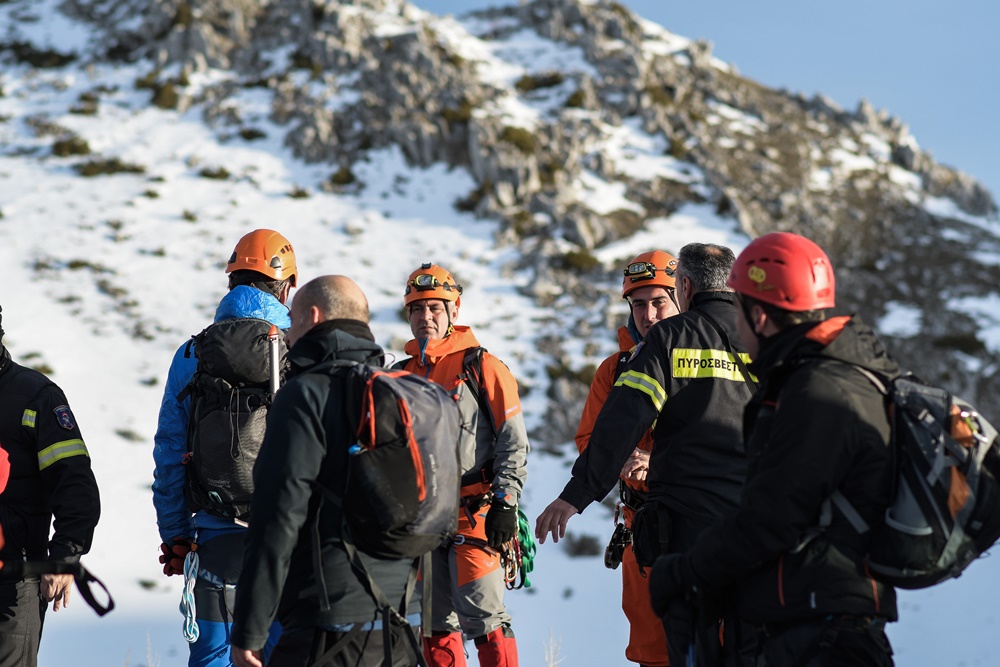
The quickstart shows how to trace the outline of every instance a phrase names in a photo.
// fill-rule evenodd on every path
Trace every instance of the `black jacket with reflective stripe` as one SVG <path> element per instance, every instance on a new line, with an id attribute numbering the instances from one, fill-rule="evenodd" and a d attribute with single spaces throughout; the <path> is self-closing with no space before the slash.
<path id="1" fill-rule="evenodd" d="M 600 500 L 616 485 L 621 467 L 646 430 L 653 426 L 653 445 L 648 480 L 649 498 L 659 500 L 675 511 L 697 517 L 717 517 L 736 507 L 746 468 L 742 434 L 742 415 L 752 393 L 721 336 L 703 314 L 711 316 L 727 335 L 736 352 L 745 352 L 736 330 L 737 309 L 734 294 L 724 292 L 695 293 L 690 310 L 654 324 L 617 381 L 597 418 L 588 448 L 581 454 L 573 468 L 573 476 L 560 497 L 582 511 L 591 501 Z"/>
<path id="2" fill-rule="evenodd" d="M 100 514 L 99 492 L 88 453 L 78 426 L 62 390 L 41 373 L 13 362 L 6 348 L 0 345 L 0 445 L 8 452 L 11 469 L 8 485 L 0 497 L 0 522 L 7 542 L 0 553 L 0 560 L 17 559 L 73 561 L 89 551 Z M 49 523 L 53 521 L 53 535 L 49 537 Z"/>

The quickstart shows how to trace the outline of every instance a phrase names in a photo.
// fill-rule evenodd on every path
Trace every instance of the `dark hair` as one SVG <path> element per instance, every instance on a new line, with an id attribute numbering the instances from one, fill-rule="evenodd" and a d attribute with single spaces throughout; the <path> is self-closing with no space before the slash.
<path id="1" fill-rule="evenodd" d="M 287 284 L 289 284 L 290 279 L 275 280 L 261 273 L 255 271 L 242 269 L 234 271 L 229 274 L 229 290 L 241 285 L 251 286 L 260 290 L 271 294 L 276 297 L 279 297 Z"/>
<path id="2" fill-rule="evenodd" d="M 802 311 L 789 311 L 740 293 L 739 298 L 743 305 L 743 311 L 749 322 L 749 312 L 751 307 L 756 304 L 763 309 L 769 320 L 775 324 L 778 328 L 783 330 L 800 324 L 812 322 L 823 322 L 826 318 L 826 309 Z"/>
<path id="3" fill-rule="evenodd" d="M 716 244 L 698 243 L 690 243 L 681 248 L 678 259 L 679 263 L 678 272 L 691 280 L 693 292 L 710 291 L 732 291 L 725 285 L 735 261 L 735 255 L 730 248 Z"/>

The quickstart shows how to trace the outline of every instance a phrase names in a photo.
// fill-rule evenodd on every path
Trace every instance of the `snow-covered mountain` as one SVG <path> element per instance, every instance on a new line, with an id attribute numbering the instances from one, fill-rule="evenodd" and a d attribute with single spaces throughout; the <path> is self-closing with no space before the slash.
<path id="1" fill-rule="evenodd" d="M 100 0 L 6 0 L 0 8 L 0 250 L 10 278 L 0 293 L 7 344 L 17 359 L 46 371 L 66 390 L 88 441 L 103 494 L 105 512 L 87 564 L 110 585 L 120 608 L 99 620 L 79 601 L 47 619 L 42 665 L 181 665 L 186 657 L 177 610 L 180 582 L 162 577 L 150 494 L 152 437 L 169 358 L 178 345 L 207 324 L 225 288 L 224 263 L 238 237 L 256 227 L 277 228 L 295 244 L 303 281 L 330 272 L 354 277 L 370 298 L 378 340 L 397 355 L 410 333 L 399 308 L 405 275 L 423 260 L 445 263 L 466 287 L 461 318 L 516 373 L 535 447 L 523 506 L 532 517 L 562 488 L 570 463 L 571 439 L 594 364 L 615 348 L 613 330 L 626 314 L 616 296 L 620 261 L 653 246 L 675 251 L 690 240 L 721 242 L 739 250 L 753 233 L 795 229 L 824 242 L 837 262 L 842 306 L 876 322 L 899 357 L 1000 415 L 992 378 L 1000 336 L 994 308 L 1000 252 L 995 203 L 975 180 L 930 160 L 899 120 L 862 104 L 851 113 L 822 98 L 808 99 L 761 87 L 710 55 L 709 49 L 636 17 L 616 3 L 540 0 L 454 19 L 435 17 L 403 2 Z M 571 556 L 561 544 L 540 547 L 532 589 L 508 594 L 524 665 L 622 665 L 627 626 L 618 606 L 619 574 L 603 569 L 599 556 Z M 901 666 L 996 664 L 990 594 L 1000 569 L 988 558 L 955 582 L 901 598 L 902 622 L 891 628 Z M 604 544 L 612 528 L 609 511 L 594 507 L 570 524 L 578 542 Z"/>

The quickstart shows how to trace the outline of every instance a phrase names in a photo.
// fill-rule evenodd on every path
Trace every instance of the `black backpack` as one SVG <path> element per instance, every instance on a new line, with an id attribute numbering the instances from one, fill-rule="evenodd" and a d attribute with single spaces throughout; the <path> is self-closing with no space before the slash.
<path id="1" fill-rule="evenodd" d="M 193 338 L 185 353 L 188 357 L 192 350 L 198 361 L 196 370 L 189 384 L 178 397 L 179 401 L 191 396 L 187 441 L 185 499 L 191 512 L 202 510 L 219 517 L 247 521 L 253 488 L 253 468 L 264 437 L 267 413 L 273 398 L 271 387 L 271 347 L 276 345 L 280 379 L 284 374 L 286 347 L 281 331 L 273 343 L 268 337 L 276 327 L 266 320 L 253 318 L 237 318 L 212 324 Z"/>
<path id="2" fill-rule="evenodd" d="M 342 509 L 342 543 L 357 579 L 380 608 L 383 622 L 384 666 L 389 667 L 393 664 L 389 625 L 403 627 L 421 666 L 425 665 L 419 639 L 404 618 L 420 562 L 427 594 L 424 598 L 425 625 L 430 620 L 431 561 L 422 557 L 451 539 L 457 529 L 459 498 L 459 472 L 458 449 L 462 424 L 457 403 L 441 385 L 407 371 L 385 369 L 338 359 L 311 372 L 326 372 L 346 378 L 346 405 L 355 439 L 348 449 L 347 480 L 344 490 L 334 490 L 318 484 L 323 499 Z M 403 600 L 397 603 L 390 601 L 369 573 L 359 552 L 381 559 L 414 559 Z M 320 609 L 329 609 L 322 565 L 320 515 L 317 511 L 313 526 L 313 564 L 320 591 Z M 321 665 L 341 650 L 343 642 L 338 642 L 312 664 Z M 363 624 L 355 624 L 347 634 L 352 637 L 358 633 Z"/>
<path id="3" fill-rule="evenodd" d="M 377 558 L 397 559 L 418 557 L 438 547 L 453 535 L 457 528 L 459 477 L 458 444 L 461 434 L 461 419 L 457 405 L 448 392 L 438 384 L 413 373 L 389 370 L 347 361 L 335 361 L 332 373 L 346 377 L 349 394 L 348 406 L 354 417 L 355 440 L 349 449 L 347 484 L 343 494 L 324 489 L 325 496 L 343 509 L 351 539 L 360 551 Z"/>
<path id="4" fill-rule="evenodd" d="M 1000 538 L 1000 453 L 996 429 L 974 407 L 944 389 L 926 384 L 911 373 L 889 381 L 855 365 L 886 397 L 891 427 L 895 471 L 893 499 L 881 524 L 869 527 L 839 490 L 829 499 L 859 533 L 873 532 L 869 552 L 869 568 L 874 577 L 887 584 L 906 589 L 925 588 L 960 575 L 968 565 Z M 823 513 L 829 515 L 829 505 Z"/>

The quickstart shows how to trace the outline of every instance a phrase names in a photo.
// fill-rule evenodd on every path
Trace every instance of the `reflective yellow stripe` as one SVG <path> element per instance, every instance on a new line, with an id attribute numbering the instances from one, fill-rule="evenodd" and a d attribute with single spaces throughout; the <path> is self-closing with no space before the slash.
<path id="1" fill-rule="evenodd" d="M 659 383 L 653 378 L 649 376 L 633 370 L 630 370 L 623 373 L 616 382 L 614 386 L 626 386 L 640 391 L 647 394 L 650 397 L 657 412 L 661 411 L 667 399 L 666 393 Z"/>
<path id="2" fill-rule="evenodd" d="M 25 409 L 23 414 L 22 419 L 21 425 L 26 427 L 35 428 L 37 412 L 29 409 Z"/>
<path id="3" fill-rule="evenodd" d="M 732 354 L 727 351 L 708 349 L 674 348 L 672 352 L 672 371 L 673 377 L 690 379 L 701 378 L 716 378 L 742 382 L 744 378 Z M 745 353 L 740 353 L 740 358 L 746 363 L 750 362 L 749 356 Z M 756 378 L 751 376 L 752 380 L 756 382 Z"/>
<path id="4" fill-rule="evenodd" d="M 40 471 L 58 461 L 69 457 L 81 455 L 89 457 L 89 453 L 83 441 L 79 439 L 73 439 L 56 443 L 39 452 L 38 457 Z"/>

